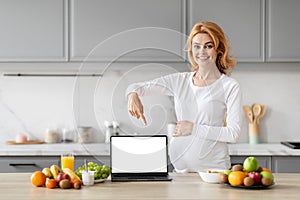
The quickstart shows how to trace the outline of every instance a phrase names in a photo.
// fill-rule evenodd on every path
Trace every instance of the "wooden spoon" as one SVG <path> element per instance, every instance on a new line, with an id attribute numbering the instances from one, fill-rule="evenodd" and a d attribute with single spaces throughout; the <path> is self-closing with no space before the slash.
<path id="1" fill-rule="evenodd" d="M 253 104 L 252 107 L 253 114 L 254 116 L 254 121 L 253 119 L 254 124 L 257 124 L 258 122 L 258 118 L 260 115 L 262 111 L 262 108 L 260 104 Z"/>
<path id="2" fill-rule="evenodd" d="M 243 106 L 243 110 L 247 118 L 250 123 L 253 123 L 253 115 L 252 110 L 250 106 Z"/>
<path id="3" fill-rule="evenodd" d="M 259 116 L 257 118 L 257 123 L 259 124 L 260 119 L 265 115 L 266 110 L 266 106 L 262 105 L 261 106 L 261 112 Z"/>

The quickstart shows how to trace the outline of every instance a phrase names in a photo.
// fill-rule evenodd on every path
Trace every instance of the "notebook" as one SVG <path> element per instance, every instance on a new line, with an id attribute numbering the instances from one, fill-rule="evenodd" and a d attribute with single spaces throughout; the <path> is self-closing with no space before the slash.
<path id="1" fill-rule="evenodd" d="M 114 181 L 168 181 L 172 180 L 168 175 L 168 147 L 167 149 L 168 141 L 167 136 L 163 135 L 148 136 L 142 135 L 128 135 L 124 136 L 111 136 L 110 141 L 110 158 L 112 171 L 111 172 L 111 180 Z"/>

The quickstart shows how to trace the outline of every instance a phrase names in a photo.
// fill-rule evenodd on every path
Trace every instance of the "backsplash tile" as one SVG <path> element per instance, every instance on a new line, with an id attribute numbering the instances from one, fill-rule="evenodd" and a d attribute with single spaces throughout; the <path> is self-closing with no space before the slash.
<path id="1" fill-rule="evenodd" d="M 162 64 L 156 63 L 118 63 L 109 65 L 96 63 L 97 64 L 87 64 L 87 70 L 104 73 L 103 77 L 14 77 L 0 77 L 0 141 L 13 140 L 16 134 L 28 130 L 30 138 L 43 140 L 46 129 L 50 127 L 65 128 L 63 127 L 74 128 L 78 126 L 93 126 L 96 130 L 94 142 L 104 142 L 104 121 L 118 121 L 121 125 L 121 132 L 129 134 L 137 133 L 142 134 L 166 133 L 166 123 L 175 121 L 172 98 L 158 96 L 142 98 L 147 119 L 150 123 L 145 128 L 140 121 L 133 118 L 127 113 L 127 102 L 125 98 L 125 90 L 130 83 L 148 80 L 178 71 L 190 71 L 186 64 L 178 63 L 166 63 Z M 298 126 L 300 118 L 300 93 L 298 89 L 300 82 L 300 64 L 280 63 L 243 63 L 238 65 L 232 76 L 239 81 L 243 94 L 243 105 L 250 105 L 254 103 L 259 103 L 267 106 L 267 111 L 260 125 L 260 142 L 278 142 L 284 140 L 300 140 L 300 127 Z M 248 142 L 248 131 L 246 118 L 244 119 L 241 136 L 239 142 Z M 50 66 L 50 63 L 40 65 Z M 59 65 L 64 66 L 61 62 Z"/>

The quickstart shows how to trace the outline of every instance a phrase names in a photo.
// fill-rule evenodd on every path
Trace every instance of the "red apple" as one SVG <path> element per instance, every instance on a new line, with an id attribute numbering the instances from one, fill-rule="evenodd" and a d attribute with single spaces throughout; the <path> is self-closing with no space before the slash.
<path id="1" fill-rule="evenodd" d="M 261 176 L 259 172 L 250 172 L 249 171 L 248 176 L 254 180 L 254 184 L 257 185 L 259 185 L 261 182 Z"/>
<path id="2" fill-rule="evenodd" d="M 70 181 L 71 181 L 71 179 L 69 175 L 67 174 L 63 174 L 63 177 L 61 178 L 66 179 Z"/>
<path id="3" fill-rule="evenodd" d="M 60 173 L 57 175 L 56 182 L 58 183 L 62 180 L 66 179 L 70 181 L 71 179 L 69 175 L 64 173 Z"/>

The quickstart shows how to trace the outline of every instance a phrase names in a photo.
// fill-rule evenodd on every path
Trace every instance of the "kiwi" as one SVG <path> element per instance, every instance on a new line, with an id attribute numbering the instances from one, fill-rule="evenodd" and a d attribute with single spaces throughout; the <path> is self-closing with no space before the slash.
<path id="1" fill-rule="evenodd" d="M 222 172 L 222 173 L 219 174 L 219 183 L 223 183 L 221 184 L 226 183 L 228 182 L 228 175 L 226 175 L 226 174 Z"/>
<path id="2" fill-rule="evenodd" d="M 245 177 L 243 181 L 244 185 L 248 187 L 254 185 L 254 180 L 253 179 L 249 177 Z"/>
<path id="3" fill-rule="evenodd" d="M 75 184 L 74 182 L 74 189 L 81 189 L 81 183 L 80 182 L 76 182 Z"/>
<path id="4" fill-rule="evenodd" d="M 237 164 L 233 166 L 232 167 L 231 171 L 243 171 L 243 166 L 241 164 Z"/>
<path id="5" fill-rule="evenodd" d="M 69 180 L 65 179 L 64 179 L 60 181 L 59 184 L 60 188 L 64 189 L 68 189 L 71 188 L 71 184 Z"/>
<path id="6" fill-rule="evenodd" d="M 269 178 L 264 178 L 264 176 L 261 180 L 261 181 L 264 186 L 268 186 L 272 185 L 273 181 L 273 180 Z"/>

